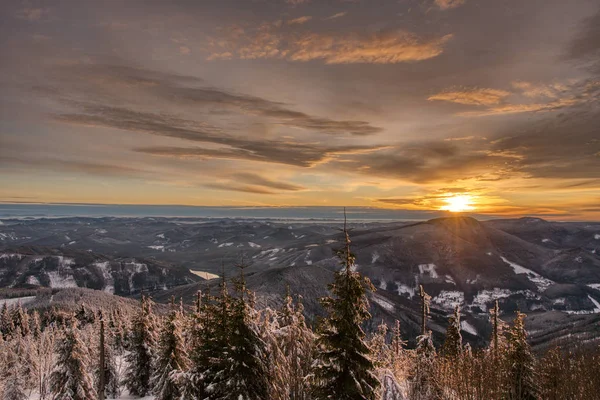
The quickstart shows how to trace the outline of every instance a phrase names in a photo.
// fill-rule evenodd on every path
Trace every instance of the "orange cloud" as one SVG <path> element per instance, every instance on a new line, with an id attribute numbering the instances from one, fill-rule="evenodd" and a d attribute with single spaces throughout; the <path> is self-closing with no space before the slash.
<path id="1" fill-rule="evenodd" d="M 511 94 L 507 91 L 494 89 L 482 88 L 476 88 L 474 89 L 470 89 L 444 92 L 433 95 L 428 98 L 429 101 L 435 100 L 446 101 L 460 104 L 471 105 L 492 105 L 499 104 L 505 98 Z"/>
<path id="2" fill-rule="evenodd" d="M 348 13 L 344 11 L 345 12 L 340 12 L 330 16 L 324 19 L 327 20 L 331 20 L 343 17 L 344 16 Z"/>
<path id="3" fill-rule="evenodd" d="M 465 4 L 466 0 L 435 0 L 435 4 L 441 9 L 444 10 L 458 7 Z"/>
<path id="4" fill-rule="evenodd" d="M 328 64 L 368 63 L 377 64 L 388 64 L 426 60 L 436 57 L 443 52 L 445 43 L 453 37 L 449 34 L 439 38 L 424 40 L 411 33 L 403 31 L 382 32 L 369 35 L 358 35 L 354 34 L 338 35 L 327 33 L 319 33 L 297 34 L 280 32 L 277 25 L 262 25 L 253 35 L 231 35 L 225 39 L 214 39 L 209 42 L 213 50 L 207 60 L 238 58 L 245 59 L 276 58 L 300 62 L 306 62 L 316 60 L 321 60 Z"/>
<path id="5" fill-rule="evenodd" d="M 287 21 L 288 26 L 289 25 L 298 25 L 303 24 L 311 20 L 313 18 L 310 16 L 303 16 Z"/>

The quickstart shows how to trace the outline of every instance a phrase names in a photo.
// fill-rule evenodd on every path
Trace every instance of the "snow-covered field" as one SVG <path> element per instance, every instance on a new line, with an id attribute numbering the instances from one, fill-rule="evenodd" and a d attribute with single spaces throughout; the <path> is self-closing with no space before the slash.
<path id="1" fill-rule="evenodd" d="M 5 304 L 8 306 L 15 306 L 19 304 L 19 303 L 23 305 L 27 304 L 34 301 L 36 297 L 37 296 L 28 296 L 24 297 L 5 299 L 0 299 L 0 306 L 2 306 Z"/>
<path id="2" fill-rule="evenodd" d="M 532 282 L 537 286 L 539 291 L 544 291 L 550 286 L 555 283 L 551 280 L 546 278 L 535 272 L 510 261 L 504 257 L 501 256 L 502 261 L 511 266 L 511 267 L 517 275 L 521 274 L 525 274 L 531 282 Z"/>
<path id="3" fill-rule="evenodd" d="M 219 275 L 203 271 L 190 270 L 190 272 L 202 278 L 207 280 L 219 278 Z"/>

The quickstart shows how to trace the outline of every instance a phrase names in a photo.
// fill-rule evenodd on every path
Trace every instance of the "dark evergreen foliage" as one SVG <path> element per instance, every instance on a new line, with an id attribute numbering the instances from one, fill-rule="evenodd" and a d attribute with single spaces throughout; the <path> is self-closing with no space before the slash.
<path id="1" fill-rule="evenodd" d="M 126 357 L 128 368 L 126 372 L 124 382 L 131 395 L 143 397 L 151 393 L 152 385 L 151 379 L 154 373 L 154 363 L 156 348 L 156 341 L 155 320 L 152 313 L 152 303 L 150 299 L 142 295 L 140 310 L 133 320 L 130 341 L 129 352 Z"/>
<path id="2" fill-rule="evenodd" d="M 355 257 L 350 250 L 350 241 L 347 229 L 344 228 L 346 247 L 337 252 L 343 269 L 335 274 L 334 282 L 329 286 L 332 296 L 322 299 L 322 303 L 329 315 L 322 323 L 319 330 L 317 357 L 312 378 L 314 399 L 359 400 L 375 400 L 379 382 L 375 374 L 375 367 L 369 346 L 365 343 L 365 334 L 361 326 L 363 322 L 370 318 L 368 301 L 366 296 L 367 290 L 375 290 L 370 281 L 354 270 Z"/>

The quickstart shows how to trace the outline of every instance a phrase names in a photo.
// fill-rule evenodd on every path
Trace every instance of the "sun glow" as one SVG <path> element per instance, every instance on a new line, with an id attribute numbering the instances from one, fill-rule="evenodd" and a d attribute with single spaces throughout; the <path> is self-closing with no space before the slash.
<path id="1" fill-rule="evenodd" d="M 463 212 L 473 210 L 474 206 L 472 205 L 473 199 L 470 195 L 457 195 L 443 199 L 446 205 L 441 207 L 442 210 L 453 212 Z"/>

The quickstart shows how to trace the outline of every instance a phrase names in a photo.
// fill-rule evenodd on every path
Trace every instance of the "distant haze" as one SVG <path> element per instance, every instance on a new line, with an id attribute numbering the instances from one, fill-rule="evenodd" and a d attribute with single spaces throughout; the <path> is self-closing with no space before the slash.
<path id="1" fill-rule="evenodd" d="M 333 221 L 341 221 L 343 217 L 343 207 L 214 207 L 170 205 L 114 205 L 92 204 L 0 204 L 0 219 L 18 218 L 67 217 L 170 217 L 197 218 L 245 218 L 268 219 L 313 219 Z M 350 207 L 345 210 L 349 221 L 358 220 L 364 221 L 395 220 L 425 220 L 433 218 L 452 215 L 451 213 L 440 211 L 385 209 L 362 207 Z M 469 214 L 479 219 L 489 219 L 489 216 Z"/>

